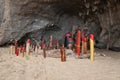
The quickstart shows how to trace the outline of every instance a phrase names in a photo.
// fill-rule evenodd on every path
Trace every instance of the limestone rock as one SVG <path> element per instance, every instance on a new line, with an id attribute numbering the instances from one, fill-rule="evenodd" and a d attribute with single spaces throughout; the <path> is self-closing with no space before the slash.
<path id="1" fill-rule="evenodd" d="M 95 1 L 90 0 L 86 1 L 82 0 L 65 0 L 63 1 L 57 0 L 12 0 L 0 0 L 0 45 L 3 45 L 8 42 L 12 39 L 20 40 L 24 37 L 28 38 L 29 37 L 34 38 L 38 42 L 42 34 L 43 35 L 44 35 L 46 40 L 48 39 L 49 35 L 53 35 L 55 39 L 60 39 L 62 42 L 63 37 L 66 32 L 70 32 L 74 33 L 76 29 L 81 28 L 79 29 L 84 29 L 82 28 L 86 27 L 89 29 L 89 33 L 91 33 L 95 34 L 96 43 L 96 47 L 101 48 L 106 48 L 108 41 L 109 33 L 110 35 L 110 41 L 109 48 L 112 49 L 117 47 L 117 48 L 120 52 L 120 46 L 119 42 L 120 38 L 120 14 L 120 1 L 118 0 L 109 0 L 112 2 L 110 2 L 106 0 L 101 0 Z M 45 26 L 50 26 L 54 24 L 56 26 L 48 28 Z M 86 8 L 86 4 L 89 4 L 89 8 L 88 5 Z M 75 26 L 74 28 L 72 27 Z"/>

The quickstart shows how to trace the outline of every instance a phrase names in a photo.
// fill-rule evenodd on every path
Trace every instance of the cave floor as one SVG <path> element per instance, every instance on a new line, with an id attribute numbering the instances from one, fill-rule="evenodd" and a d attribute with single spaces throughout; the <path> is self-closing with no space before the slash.
<path id="1" fill-rule="evenodd" d="M 70 58 L 69 59 L 68 57 L 66 62 L 62 62 L 61 63 L 60 58 L 52 58 L 48 57 L 45 59 L 40 55 L 36 57 L 35 56 L 31 56 L 27 57 L 24 58 L 20 56 L 16 57 L 15 55 L 10 55 L 8 52 L 8 48 L 0 48 L 0 80 L 120 80 L 120 52 L 107 51 L 103 50 L 96 49 L 95 52 L 97 54 L 105 54 L 102 56 L 98 56 L 100 55 L 95 56 L 95 60 L 96 61 L 92 62 L 88 59 L 75 59 L 74 57 Z"/>

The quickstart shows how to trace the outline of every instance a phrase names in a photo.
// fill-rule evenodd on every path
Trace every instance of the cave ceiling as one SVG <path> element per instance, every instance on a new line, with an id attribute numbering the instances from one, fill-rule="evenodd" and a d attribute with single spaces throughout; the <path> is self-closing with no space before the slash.
<path id="1" fill-rule="evenodd" d="M 22 1 L 20 5 L 20 2 L 18 5 L 17 1 L 20 1 L 18 0 L 16 1 L 15 5 L 19 6 L 23 6 L 21 8 L 21 12 L 23 13 L 18 13 L 19 15 L 28 16 L 32 15 L 33 17 L 33 14 L 37 14 L 38 15 L 47 17 L 54 16 L 57 14 L 63 14 L 65 13 L 71 15 L 79 15 L 79 17 L 81 17 L 83 19 L 92 18 L 90 17 L 95 17 L 97 13 L 98 14 L 101 14 L 105 12 L 106 10 L 107 12 L 109 8 L 114 9 L 116 9 L 117 4 L 119 4 L 120 2 L 119 0 L 24 0 L 24 5 Z"/>

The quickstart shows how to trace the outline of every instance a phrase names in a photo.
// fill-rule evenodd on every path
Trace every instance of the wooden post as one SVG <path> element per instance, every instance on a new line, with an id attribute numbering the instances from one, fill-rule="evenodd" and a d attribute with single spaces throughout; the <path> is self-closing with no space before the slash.
<path id="1" fill-rule="evenodd" d="M 12 45 L 12 55 L 16 54 L 15 53 L 15 45 Z"/>
<path id="2" fill-rule="evenodd" d="M 17 50 L 18 44 L 18 42 L 16 40 L 15 45 L 15 55 Z"/>
<path id="3" fill-rule="evenodd" d="M 46 44 L 44 42 L 43 47 L 43 57 L 46 58 Z"/>
<path id="4" fill-rule="evenodd" d="M 64 62 L 66 61 L 66 55 L 64 45 L 63 43 L 62 46 L 60 49 L 61 57 L 61 61 Z"/>
<path id="5" fill-rule="evenodd" d="M 41 48 L 42 50 L 45 42 L 45 41 L 43 38 L 41 41 Z"/>
<path id="6" fill-rule="evenodd" d="M 86 54 L 87 52 L 87 41 L 88 43 L 87 37 L 84 37 L 84 41 L 83 46 L 84 44 L 83 50 L 84 48 L 83 53 Z"/>
<path id="7" fill-rule="evenodd" d="M 90 34 L 90 60 L 93 61 L 94 61 L 94 35 L 92 34 Z"/>
<path id="8" fill-rule="evenodd" d="M 49 42 L 48 49 L 52 49 L 53 47 L 53 36 L 51 34 Z"/>
<path id="9" fill-rule="evenodd" d="M 13 55 L 15 51 L 14 52 L 15 48 L 14 50 L 15 47 L 12 43 L 10 46 L 10 54 Z"/>
<path id="10" fill-rule="evenodd" d="M 29 55 L 30 55 L 30 39 L 27 39 L 26 44 L 26 54 Z"/>
<path id="11" fill-rule="evenodd" d="M 56 43 L 55 48 L 58 49 L 59 49 L 59 40 L 56 40 Z"/>
<path id="12" fill-rule="evenodd" d="M 17 48 L 16 51 L 16 56 L 20 55 L 19 54 L 19 48 Z"/>
<path id="13" fill-rule="evenodd" d="M 24 57 L 25 53 L 25 47 L 23 47 L 22 52 L 22 57 Z"/>
<path id="14" fill-rule="evenodd" d="M 32 47 L 34 52 L 35 52 L 35 48 L 36 48 L 34 44 L 33 47 Z"/>
<path id="15" fill-rule="evenodd" d="M 20 47 L 20 52 L 22 53 L 23 46 L 21 44 Z"/>
<path id="16" fill-rule="evenodd" d="M 84 33 L 81 33 L 82 39 L 82 51 L 81 51 L 83 55 L 84 51 Z"/>
<path id="17" fill-rule="evenodd" d="M 81 36 L 81 32 L 78 28 L 76 38 L 76 44 L 75 48 L 76 46 L 75 53 L 76 51 L 76 56 L 79 57 L 80 55 L 80 48 Z"/>
<path id="18" fill-rule="evenodd" d="M 37 44 L 35 47 L 35 52 L 37 55 L 38 51 L 39 48 Z"/>

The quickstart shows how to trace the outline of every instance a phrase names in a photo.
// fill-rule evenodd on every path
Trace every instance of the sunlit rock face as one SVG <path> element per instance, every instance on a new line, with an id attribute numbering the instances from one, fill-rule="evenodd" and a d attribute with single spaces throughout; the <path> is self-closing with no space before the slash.
<path id="1" fill-rule="evenodd" d="M 20 42 L 26 42 L 24 41 L 28 38 L 34 39 L 37 43 L 43 35 L 47 42 L 48 40 L 50 35 L 53 35 L 54 39 L 58 39 L 62 41 L 63 41 L 64 35 L 67 31 L 68 32 L 74 33 L 78 28 L 83 29 L 87 27 L 89 31 L 89 33 L 93 33 L 95 36 L 96 41 L 96 45 L 95 46 L 99 48 L 106 48 L 109 41 L 109 43 L 110 49 L 115 50 L 120 50 L 120 36 L 119 38 L 120 32 L 120 15 L 119 17 L 120 11 L 120 4 L 119 0 L 109 0 L 111 1 L 103 0 L 76 0 L 29 0 L 0 0 L 0 45 L 2 45 L 9 42 L 10 39 L 13 39 L 20 40 Z"/>

